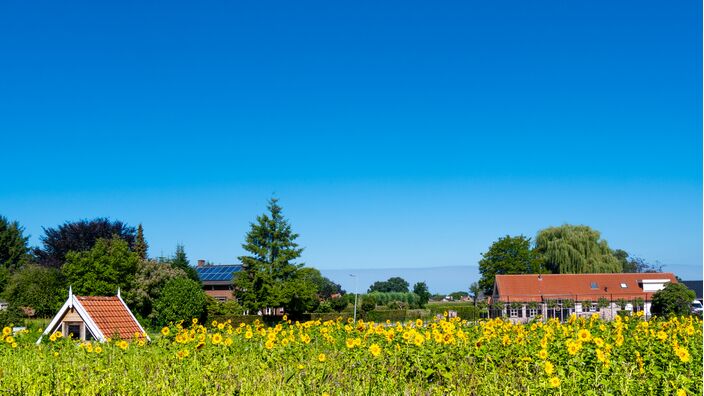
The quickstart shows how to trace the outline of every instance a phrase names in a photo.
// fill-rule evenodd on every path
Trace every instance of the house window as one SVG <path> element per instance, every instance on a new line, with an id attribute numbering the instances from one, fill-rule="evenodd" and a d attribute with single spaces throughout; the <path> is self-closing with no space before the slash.
<path id="1" fill-rule="evenodd" d="M 620 283 L 621 288 L 626 288 L 628 287 L 626 283 Z"/>
<path id="2" fill-rule="evenodd" d="M 597 282 L 593 281 L 590 285 L 591 289 L 598 289 L 598 285 Z"/>
<path id="3" fill-rule="evenodd" d="M 517 309 L 510 309 L 509 312 L 509 316 L 512 318 L 517 318 L 519 314 L 519 310 Z"/>
<path id="4" fill-rule="evenodd" d="M 538 313 L 538 310 L 532 308 L 528 310 L 528 316 L 531 318 L 535 317 Z"/>
<path id="5" fill-rule="evenodd" d="M 65 322 L 65 324 L 64 328 L 65 332 L 64 336 L 79 340 L 81 339 L 81 328 L 82 323 L 80 322 Z"/>
<path id="6" fill-rule="evenodd" d="M 596 303 L 591 303 L 591 305 L 589 307 L 589 312 L 597 312 L 597 308 L 598 308 Z"/>

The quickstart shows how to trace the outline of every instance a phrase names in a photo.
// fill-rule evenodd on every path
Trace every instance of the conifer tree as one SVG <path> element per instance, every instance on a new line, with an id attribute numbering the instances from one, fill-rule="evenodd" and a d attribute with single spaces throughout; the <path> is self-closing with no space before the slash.
<path id="1" fill-rule="evenodd" d="M 235 274 L 233 281 L 238 299 L 245 309 L 252 311 L 267 307 L 272 308 L 286 306 L 290 301 L 287 291 L 287 283 L 295 280 L 297 271 L 303 264 L 294 262 L 301 254 L 303 250 L 295 241 L 299 235 L 292 231 L 290 224 L 283 216 L 282 211 L 277 199 L 272 198 L 267 205 L 268 212 L 257 217 L 256 222 L 250 224 L 250 229 L 242 246 L 250 255 L 238 257 L 242 264 L 242 270 Z"/>
<path id="2" fill-rule="evenodd" d="M 137 233 L 133 249 L 139 256 L 142 260 L 146 260 L 148 257 L 148 245 L 144 237 L 142 224 L 140 223 L 137 229 Z"/>
<path id="3" fill-rule="evenodd" d="M 181 244 L 177 244 L 176 251 L 174 256 L 171 262 L 172 267 L 181 269 L 186 272 L 188 278 L 195 281 L 200 282 L 200 280 L 196 269 L 191 266 L 189 261 L 185 252 L 184 246 Z"/>

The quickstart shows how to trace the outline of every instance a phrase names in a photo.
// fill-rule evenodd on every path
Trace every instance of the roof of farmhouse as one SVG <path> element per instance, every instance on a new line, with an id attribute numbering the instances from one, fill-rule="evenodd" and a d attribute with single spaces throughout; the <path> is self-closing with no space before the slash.
<path id="1" fill-rule="evenodd" d="M 595 300 L 602 298 L 606 298 L 610 300 L 642 298 L 648 300 L 657 289 L 647 286 L 668 283 L 678 283 L 673 273 L 603 273 L 601 274 L 554 274 L 500 275 L 496 276 L 494 297 L 503 302 L 511 301 L 522 302 L 542 301 L 552 299 L 571 299 L 576 301 Z"/>

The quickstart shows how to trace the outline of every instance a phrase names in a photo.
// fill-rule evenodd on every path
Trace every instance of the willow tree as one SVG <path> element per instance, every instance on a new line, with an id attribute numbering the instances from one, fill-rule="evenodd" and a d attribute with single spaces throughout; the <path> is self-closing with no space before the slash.
<path id="1" fill-rule="evenodd" d="M 553 273 L 609 273 L 622 272 L 622 264 L 613 254 L 606 241 L 602 239 L 600 233 L 587 226 L 579 225 L 563 225 L 558 227 L 551 227 L 539 231 L 535 241 L 535 251 L 541 255 L 546 268 Z"/>

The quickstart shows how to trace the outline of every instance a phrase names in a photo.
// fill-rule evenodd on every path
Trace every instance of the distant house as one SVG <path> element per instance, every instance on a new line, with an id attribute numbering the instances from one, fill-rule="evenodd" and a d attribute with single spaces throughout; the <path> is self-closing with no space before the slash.
<path id="1" fill-rule="evenodd" d="M 205 293 L 220 301 L 234 300 L 232 281 L 234 274 L 241 270 L 242 266 L 233 264 L 217 265 L 206 264 L 204 260 L 198 260 L 196 269 Z"/>
<path id="2" fill-rule="evenodd" d="M 669 283 L 678 283 L 673 273 L 610 273 L 608 274 L 555 274 L 497 275 L 491 302 L 500 309 L 493 314 L 509 317 L 512 321 L 525 322 L 536 316 L 565 318 L 571 314 L 586 315 L 597 312 L 607 319 L 611 318 L 621 309 L 628 311 L 644 311 L 646 316 L 650 316 L 650 307 L 653 294 Z"/>
<path id="3" fill-rule="evenodd" d="M 696 296 L 696 301 L 697 299 L 700 303 L 704 303 L 703 294 L 702 296 L 703 292 L 704 285 L 702 280 L 690 280 L 686 281 L 681 282 L 691 290 L 695 292 Z"/>
<path id="4" fill-rule="evenodd" d="M 37 342 L 38 345 L 43 337 L 59 331 L 65 336 L 71 335 L 74 339 L 87 341 L 94 340 L 103 342 L 110 338 L 131 339 L 136 336 L 149 338 L 144 330 L 120 296 L 119 289 L 116 296 L 74 296 L 70 287 L 67 300 L 47 327 Z"/>

